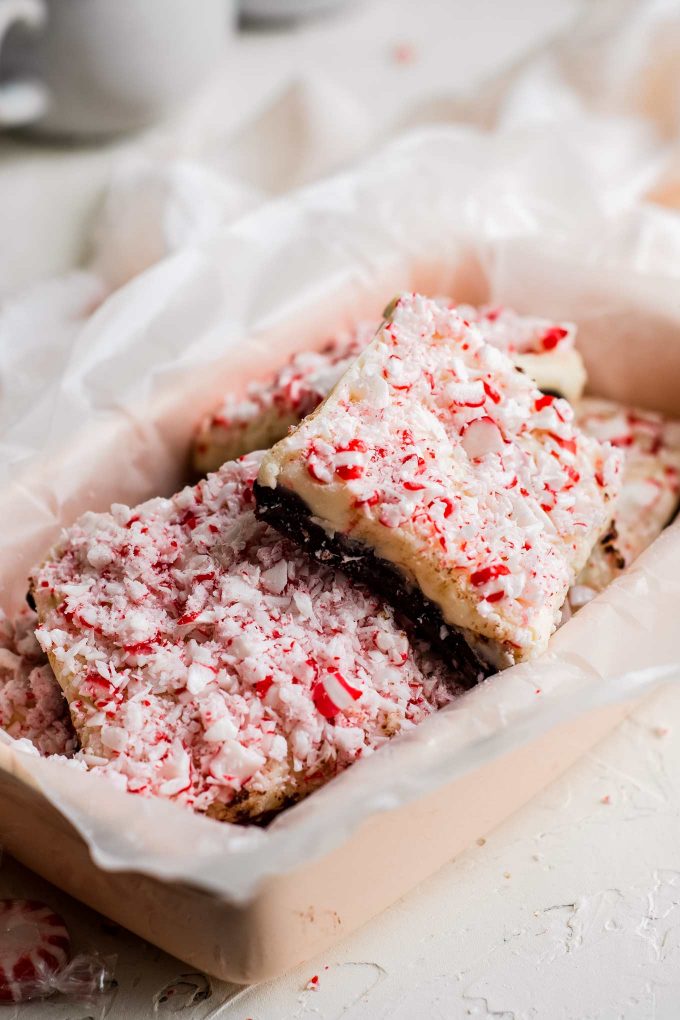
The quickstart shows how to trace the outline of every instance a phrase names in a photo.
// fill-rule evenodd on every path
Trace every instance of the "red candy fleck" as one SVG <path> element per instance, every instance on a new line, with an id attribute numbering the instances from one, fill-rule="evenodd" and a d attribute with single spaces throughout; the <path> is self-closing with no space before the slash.
<path id="1" fill-rule="evenodd" d="M 567 337 L 568 331 L 564 328 L 555 326 L 548 329 L 541 339 L 541 345 L 545 351 L 555 349 L 561 340 Z"/>
<path id="2" fill-rule="evenodd" d="M 177 621 L 177 626 L 182 626 L 190 624 L 194 622 L 200 615 L 200 611 L 197 611 L 186 613 L 180 617 Z"/>
<path id="3" fill-rule="evenodd" d="M 258 697 L 262 699 L 267 695 L 273 683 L 273 677 L 269 675 L 255 684 L 255 689 Z"/>
<path id="4" fill-rule="evenodd" d="M 494 603 L 504 598 L 505 594 L 502 590 L 500 590 L 490 594 L 485 597 L 485 600 L 490 603 Z"/>
<path id="5" fill-rule="evenodd" d="M 328 719 L 334 718 L 338 711 L 337 707 L 328 695 L 323 682 L 319 681 L 314 684 L 312 691 L 312 698 L 315 706 L 322 716 Z"/>
<path id="6" fill-rule="evenodd" d="M 328 719 L 334 718 L 338 713 L 350 707 L 352 703 L 361 697 L 361 690 L 352 686 L 337 670 L 329 670 L 326 675 L 315 683 L 312 689 L 312 698 L 315 706 L 322 716 Z"/>
<path id="7" fill-rule="evenodd" d="M 309 474 L 315 481 L 323 484 L 327 483 L 327 479 L 319 475 L 317 471 L 314 463 L 310 460 L 307 465 L 307 470 Z"/>
<path id="8" fill-rule="evenodd" d="M 499 563 L 479 570 L 473 573 L 470 578 L 471 584 L 475 586 L 481 586 L 485 584 L 490 580 L 495 579 L 500 576 L 504 576 L 510 573 L 509 569 L 505 564 Z"/>
<path id="9" fill-rule="evenodd" d="M 393 529 L 393 528 L 397 527 L 397 523 L 394 521 L 384 517 L 382 515 L 379 519 L 379 523 L 383 526 L 387 528 Z"/>
<path id="10" fill-rule="evenodd" d="M 566 450 L 571 454 L 575 455 L 577 451 L 577 442 L 575 438 L 564 438 L 554 433 L 548 432 L 550 437 L 557 445 Z"/>
<path id="11" fill-rule="evenodd" d="M 402 43 L 394 46 L 393 54 L 395 62 L 399 64 L 412 64 L 416 58 L 416 52 L 414 47 L 408 43 Z"/>
<path id="12" fill-rule="evenodd" d="M 359 438 L 355 438 L 351 440 L 344 446 L 338 448 L 338 452 L 367 452 L 367 447 L 364 441 Z"/>
<path id="13" fill-rule="evenodd" d="M 95 672 L 96 673 L 89 673 L 84 679 L 83 683 L 93 685 L 96 687 L 100 687 L 107 691 L 113 691 L 113 686 L 110 681 L 101 676 L 100 674 Z"/>
<path id="14" fill-rule="evenodd" d="M 186 527 L 190 530 L 194 530 L 198 524 L 198 519 L 195 514 L 191 512 L 187 512 L 184 516 L 179 522 L 180 525 Z"/>
<path id="15" fill-rule="evenodd" d="M 414 453 L 408 453 L 402 460 L 402 464 L 406 467 L 411 468 L 415 468 L 415 473 L 418 475 L 422 475 L 426 469 L 426 463 L 424 458 Z"/>
<path id="16" fill-rule="evenodd" d="M 539 412 L 553 403 L 555 399 L 552 395 L 545 394 L 540 397 L 534 402 L 534 411 Z"/>
<path id="17" fill-rule="evenodd" d="M 465 401 L 455 400 L 451 401 L 451 407 L 461 407 L 476 408 L 480 408 L 484 406 L 484 398 L 477 401 Z"/>
<path id="18" fill-rule="evenodd" d="M 360 465 L 341 465 L 336 468 L 336 473 L 341 479 L 346 481 L 358 479 L 362 476 L 364 468 Z"/>
<path id="19" fill-rule="evenodd" d="M 148 655 L 152 653 L 153 647 L 150 641 L 143 641 L 135 644 L 125 645 L 123 646 L 125 651 L 129 654 L 144 654 Z"/>
<path id="20" fill-rule="evenodd" d="M 369 506 L 371 507 L 376 505 L 380 500 L 378 493 L 373 493 L 372 495 L 363 500 L 359 499 L 354 499 L 354 507 Z"/>
<path id="21" fill-rule="evenodd" d="M 494 403 L 498 404 L 501 400 L 501 396 L 495 388 L 487 381 L 483 381 L 483 387 L 486 394 Z"/>

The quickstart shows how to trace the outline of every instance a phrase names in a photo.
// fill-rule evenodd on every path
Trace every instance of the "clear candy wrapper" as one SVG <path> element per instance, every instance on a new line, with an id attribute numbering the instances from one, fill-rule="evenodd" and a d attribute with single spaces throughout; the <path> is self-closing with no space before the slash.
<path id="1" fill-rule="evenodd" d="M 109 1000 L 109 993 L 115 988 L 115 957 L 103 957 L 96 953 L 80 953 L 72 958 L 66 966 L 55 974 L 45 965 L 37 966 L 35 978 L 17 986 L 17 1002 L 23 1002 L 58 997 L 59 1004 L 67 1002 L 87 1010 L 93 1018 L 105 1017 Z"/>
<path id="2" fill-rule="evenodd" d="M 63 999 L 86 1006 L 95 1017 L 106 1015 L 110 994 L 115 988 L 115 980 L 116 960 L 115 956 L 102 956 L 97 953 L 79 953 L 69 963 L 53 980 L 49 994 L 57 994 Z"/>
<path id="3" fill-rule="evenodd" d="M 106 1009 L 106 996 L 114 987 L 115 958 L 88 952 L 73 952 L 69 931 L 63 919 L 47 904 L 36 900 L 14 899 L 0 899 L 0 1005 L 6 1006 L 59 996 L 61 1001 L 67 1001 L 90 1007 L 94 1014 L 103 1016 Z"/>

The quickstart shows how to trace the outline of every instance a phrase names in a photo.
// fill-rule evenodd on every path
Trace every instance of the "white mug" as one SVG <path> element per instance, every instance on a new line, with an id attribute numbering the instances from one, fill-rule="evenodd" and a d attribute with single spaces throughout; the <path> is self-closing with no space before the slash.
<path id="1" fill-rule="evenodd" d="M 255 21 L 271 21 L 294 20 L 331 11 L 334 8 L 340 7 L 346 4 L 348 0 L 241 0 L 241 12 L 245 18 Z"/>
<path id="2" fill-rule="evenodd" d="M 210 71 L 224 51 L 227 33 L 233 22 L 235 0 L 0 0 L 0 126 L 31 126 L 31 130 L 50 135 L 96 138 L 143 127 L 181 103 Z"/>
<path id="3" fill-rule="evenodd" d="M 48 105 L 46 88 L 37 81 L 20 77 L 15 80 L 6 82 L 0 85 L 0 126 L 20 126 L 37 120 L 45 114 Z M 5 36 L 13 25 L 20 24 L 31 30 L 36 30 L 44 26 L 46 13 L 43 0 L 0 0 L 0 47 Z"/>

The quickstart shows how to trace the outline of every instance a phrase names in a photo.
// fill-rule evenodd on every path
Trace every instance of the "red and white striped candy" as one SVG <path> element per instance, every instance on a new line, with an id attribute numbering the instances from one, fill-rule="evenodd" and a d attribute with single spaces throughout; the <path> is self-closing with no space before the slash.
<path id="1" fill-rule="evenodd" d="M 37 901 L 16 899 L 0 899 L 0 1002 L 19 1002 L 48 995 L 54 990 L 50 979 L 64 968 L 70 957 L 70 937 L 62 919 L 46 905 Z"/>
<path id="2" fill-rule="evenodd" d="M 348 683 L 338 671 L 333 671 L 326 674 L 313 685 L 312 692 L 313 702 L 318 711 L 327 719 L 331 719 L 340 712 L 345 711 L 351 707 L 354 702 L 361 697 L 362 691 Z"/>

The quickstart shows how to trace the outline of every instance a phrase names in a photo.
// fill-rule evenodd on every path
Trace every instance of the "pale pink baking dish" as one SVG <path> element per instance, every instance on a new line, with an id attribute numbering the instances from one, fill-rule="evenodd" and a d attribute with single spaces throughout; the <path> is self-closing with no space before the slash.
<path id="1" fill-rule="evenodd" d="M 44 454 L 29 459 L 0 497 L 3 524 L 0 554 L 5 600 L 10 607 L 21 598 L 23 578 L 62 524 L 84 510 L 174 490 L 182 477 L 193 426 L 221 395 L 283 363 L 293 350 L 320 344 L 339 323 L 377 313 L 400 289 L 416 289 L 476 303 L 492 295 L 527 311 L 576 320 L 593 391 L 680 415 L 680 314 L 673 305 L 671 281 L 650 281 L 630 264 L 624 289 L 620 270 L 589 266 L 571 250 L 552 252 L 550 266 L 534 231 L 474 241 L 457 226 L 459 209 L 449 204 L 446 159 L 455 168 L 461 142 L 434 133 L 396 149 L 385 185 L 375 166 L 262 211 L 192 254 L 161 265 L 120 293 L 90 323 L 82 341 L 82 368 L 59 397 L 73 408 L 106 385 L 107 361 L 88 354 L 106 334 L 130 342 L 130 375 L 154 379 L 132 411 L 102 404 L 85 429 L 59 435 Z M 404 782 L 354 826 L 261 880 L 243 896 L 201 871 L 201 843 L 195 843 L 196 866 L 183 877 L 174 865 L 163 870 L 158 837 L 136 868 L 123 868 L 113 852 L 115 832 L 95 865 L 89 849 L 105 821 L 102 808 L 88 833 L 86 804 L 75 815 L 67 794 L 45 796 L 45 769 L 0 740 L 0 840 L 8 852 L 81 900 L 190 964 L 237 984 L 265 980 L 322 950 L 380 911 L 534 796 L 621 720 L 648 683 L 627 682 L 617 703 L 605 678 L 671 663 L 675 654 L 676 606 L 680 605 L 680 528 L 672 525 L 632 569 L 554 637 L 546 660 L 498 676 L 468 697 L 461 720 L 451 727 L 451 769 L 438 720 L 389 758 L 395 770 L 408 761 L 430 778 L 424 784 Z M 368 761 L 300 805 L 300 826 L 315 812 L 315 799 L 332 826 L 334 801 L 344 813 L 352 797 L 361 799 L 361 784 L 387 782 L 382 766 Z M 429 165 L 433 144 L 443 167 L 439 177 L 429 182 L 427 216 L 400 205 L 406 182 Z M 241 287 L 231 321 L 222 302 L 223 287 Z M 109 821 L 138 810 L 138 801 L 127 797 Z M 540 717 L 538 689 L 556 708 Z M 262 302 L 254 319 L 243 308 L 259 298 Z M 192 823 L 173 814 L 173 833 Z M 371 217 L 388 192 L 391 205 Z M 172 352 L 162 346 L 168 330 Z"/>

